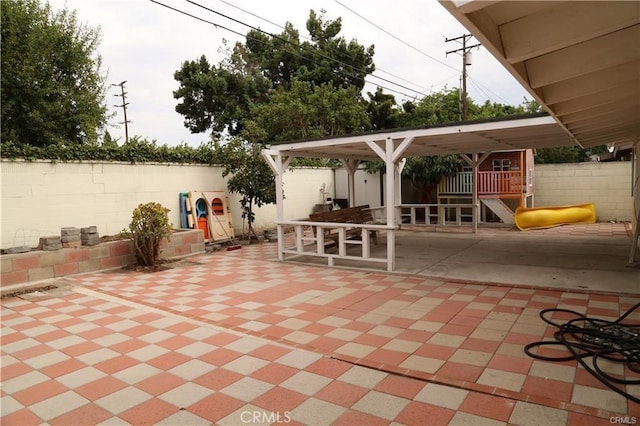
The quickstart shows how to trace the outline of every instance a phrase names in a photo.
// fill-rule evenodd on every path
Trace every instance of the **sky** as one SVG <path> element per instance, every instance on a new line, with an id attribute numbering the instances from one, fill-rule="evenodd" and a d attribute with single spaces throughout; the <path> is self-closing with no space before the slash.
<path id="1" fill-rule="evenodd" d="M 154 140 L 159 145 L 174 146 L 183 143 L 196 147 L 210 138 L 208 134 L 192 134 L 184 125 L 184 118 L 174 110 L 178 101 L 172 94 L 179 86 L 173 76 L 185 61 L 195 60 L 205 54 L 210 64 L 217 64 L 225 58 L 225 47 L 241 41 L 250 28 L 221 15 L 273 34 L 279 34 L 287 21 L 299 30 L 302 42 L 307 35 L 306 24 L 310 10 L 325 11 L 326 20 L 342 19 L 342 36 L 349 40 L 355 39 L 364 46 L 375 45 L 374 63 L 377 69 L 374 74 L 404 87 L 370 76 L 363 92 L 375 92 L 377 84 L 383 86 L 384 91 L 395 95 L 398 101 L 419 99 L 445 88 L 459 87 L 463 60 L 459 54 L 446 52 L 462 48 L 458 41 L 445 42 L 469 32 L 435 0 L 195 0 L 191 3 L 185 0 L 48 0 L 54 11 L 65 7 L 75 11 L 79 22 L 93 28 L 101 28 L 100 44 L 96 52 L 102 57 L 103 69 L 107 74 L 107 106 L 111 115 L 108 131 L 121 144 L 124 140 L 123 112 L 119 86 L 110 86 L 125 81 L 129 138 L 135 135 Z M 481 47 L 472 50 L 472 65 L 468 66 L 467 88 L 470 96 L 476 103 L 493 102 L 516 105 L 532 98 L 487 50 Z M 169 9 L 157 3 L 162 3 L 214 23 L 217 27 Z M 213 10 L 219 14 L 198 7 L 194 2 Z M 478 40 L 472 39 L 467 44 L 476 44 Z"/>

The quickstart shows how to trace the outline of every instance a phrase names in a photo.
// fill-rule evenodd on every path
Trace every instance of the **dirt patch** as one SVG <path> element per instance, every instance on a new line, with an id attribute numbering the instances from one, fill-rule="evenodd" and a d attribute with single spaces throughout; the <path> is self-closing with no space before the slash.
<path id="1" fill-rule="evenodd" d="M 33 293 L 41 293 L 56 289 L 59 287 L 52 285 L 46 285 L 48 286 L 33 287 L 29 287 L 18 290 L 10 293 L 2 294 L 1 297 L 2 299 L 7 298 L 17 297 Z"/>
<path id="2" fill-rule="evenodd" d="M 202 264 L 201 262 L 193 261 L 194 260 L 175 258 L 169 259 L 161 259 L 157 265 L 151 266 L 143 266 L 135 264 L 133 265 L 124 266 L 122 270 L 134 272 L 153 273 L 172 269 L 185 266 L 198 265 Z"/>

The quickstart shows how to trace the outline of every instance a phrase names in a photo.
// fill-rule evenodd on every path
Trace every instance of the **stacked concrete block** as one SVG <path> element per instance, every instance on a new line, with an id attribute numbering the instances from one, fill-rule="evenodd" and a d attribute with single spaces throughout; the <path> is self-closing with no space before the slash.
<path id="1" fill-rule="evenodd" d="M 96 245 L 100 243 L 100 238 L 96 226 L 90 226 L 88 227 L 81 228 L 81 237 L 82 245 L 89 246 Z"/>
<path id="2" fill-rule="evenodd" d="M 62 227 L 61 230 L 61 239 L 63 247 L 68 248 L 76 248 L 82 246 L 81 237 L 81 233 L 79 228 L 73 227 Z"/>
<path id="3" fill-rule="evenodd" d="M 41 237 L 39 241 L 39 248 L 46 251 L 55 251 L 63 248 L 60 236 L 47 236 L 45 237 Z"/>

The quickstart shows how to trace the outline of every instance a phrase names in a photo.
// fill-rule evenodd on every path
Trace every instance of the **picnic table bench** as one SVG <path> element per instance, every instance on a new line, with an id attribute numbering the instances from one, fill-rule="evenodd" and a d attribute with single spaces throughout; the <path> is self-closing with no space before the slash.
<path id="1" fill-rule="evenodd" d="M 309 219 L 312 222 L 320 222 L 364 224 L 373 224 L 374 220 L 369 205 L 363 205 L 354 207 L 338 209 L 310 214 Z M 332 240 L 337 244 L 339 237 L 339 232 L 334 228 L 322 228 L 325 241 Z M 346 239 L 362 238 L 363 228 L 346 228 Z M 377 244 L 377 231 L 369 231 L 370 235 L 373 240 L 374 244 Z M 314 226 L 314 235 L 316 234 L 316 230 Z"/>

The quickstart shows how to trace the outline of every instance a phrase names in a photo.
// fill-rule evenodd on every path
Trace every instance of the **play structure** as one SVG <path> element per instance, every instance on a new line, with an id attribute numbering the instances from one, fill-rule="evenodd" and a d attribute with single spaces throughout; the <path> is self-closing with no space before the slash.
<path id="1" fill-rule="evenodd" d="M 516 226 L 521 230 L 537 229 L 548 228 L 560 225 L 580 223 L 596 223 L 596 218 L 595 207 L 593 203 L 587 204 L 563 206 L 555 206 L 532 208 L 517 207 L 514 217 Z"/>
<path id="2" fill-rule="evenodd" d="M 235 237 L 232 225 L 232 218 L 227 195 L 224 191 L 191 191 L 189 192 L 180 193 L 181 219 L 181 226 L 185 228 L 202 230 L 204 234 L 205 242 L 214 242 L 231 240 Z"/>

